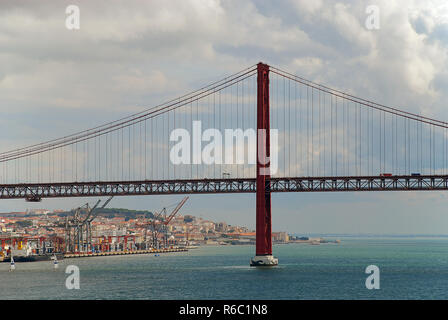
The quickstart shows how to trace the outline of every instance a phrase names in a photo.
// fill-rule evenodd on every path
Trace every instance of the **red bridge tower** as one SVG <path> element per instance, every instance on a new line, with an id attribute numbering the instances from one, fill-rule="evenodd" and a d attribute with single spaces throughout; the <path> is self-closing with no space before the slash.
<path id="1" fill-rule="evenodd" d="M 274 266 L 278 264 L 278 260 L 272 256 L 272 237 L 271 214 L 270 172 L 270 137 L 269 106 L 269 66 L 260 62 L 257 66 L 257 140 L 256 201 L 256 256 L 251 259 L 250 266 Z"/>

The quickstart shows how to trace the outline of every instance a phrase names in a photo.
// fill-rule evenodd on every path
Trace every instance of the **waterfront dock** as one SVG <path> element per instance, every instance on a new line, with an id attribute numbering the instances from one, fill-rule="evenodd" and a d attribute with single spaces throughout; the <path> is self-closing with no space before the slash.
<path id="1" fill-rule="evenodd" d="M 171 248 L 169 249 L 157 249 L 139 250 L 121 251 L 99 252 L 94 252 L 96 253 L 90 252 L 68 253 L 64 254 L 64 259 L 73 258 L 89 257 L 104 256 L 128 255 L 141 254 L 157 254 L 162 253 L 181 252 L 185 252 L 189 250 L 185 248 Z"/>

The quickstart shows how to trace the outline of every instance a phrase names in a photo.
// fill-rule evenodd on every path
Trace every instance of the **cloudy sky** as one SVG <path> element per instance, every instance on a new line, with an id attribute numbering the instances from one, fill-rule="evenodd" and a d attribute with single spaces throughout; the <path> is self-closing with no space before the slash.
<path id="1" fill-rule="evenodd" d="M 86 129 L 143 110 L 261 61 L 304 77 L 381 103 L 443 120 L 448 119 L 448 5 L 445 1 L 413 0 L 381 1 L 336 1 L 330 0 L 238 1 L 198 0 L 162 1 L 42 1 L 1 0 L 0 5 L 0 152 Z M 448 234 L 448 201 L 444 193 L 416 193 L 273 194 L 273 229 L 291 232 L 308 233 L 395 233 Z M 183 212 L 215 220 L 255 227 L 255 195 L 211 195 L 193 197 Z M 19 200 L 0 202 L 0 211 L 21 210 L 32 207 L 61 208 L 67 209 L 94 199 L 58 199 L 32 204 Z M 181 197 L 125 197 L 113 199 L 113 206 L 155 210 Z M 80 7 L 80 30 L 68 30 L 65 25 L 67 6 L 72 4 Z M 365 9 L 370 5 L 377 5 L 380 15 L 380 29 L 370 30 L 365 25 L 368 15 Z"/>

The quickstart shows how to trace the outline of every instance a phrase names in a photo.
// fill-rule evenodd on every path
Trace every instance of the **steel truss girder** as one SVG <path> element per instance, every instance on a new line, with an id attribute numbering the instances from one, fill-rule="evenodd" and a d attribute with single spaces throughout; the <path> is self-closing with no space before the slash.
<path id="1" fill-rule="evenodd" d="M 104 181 L 90 182 L 54 183 L 30 184 L 16 184 L 0 185 L 0 199 L 26 199 L 30 201 L 38 201 L 43 198 L 68 197 L 114 196 L 151 195 L 176 194 L 203 194 L 226 193 L 256 193 L 256 178 L 234 179 L 228 179 L 157 180 L 130 181 L 118 181 L 108 182 Z M 403 176 L 381 177 L 374 176 L 358 177 L 296 177 L 270 178 L 270 192 L 345 192 L 368 191 L 425 191 L 448 190 L 448 175 L 435 175 L 433 176 Z"/>

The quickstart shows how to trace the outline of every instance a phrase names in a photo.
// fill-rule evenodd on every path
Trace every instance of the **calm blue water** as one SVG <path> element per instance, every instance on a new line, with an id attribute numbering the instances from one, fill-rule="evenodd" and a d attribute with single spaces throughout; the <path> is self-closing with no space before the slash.
<path id="1" fill-rule="evenodd" d="M 274 245 L 274 254 L 279 258 L 280 266 L 273 268 L 249 268 L 249 259 L 254 253 L 254 246 L 232 246 L 204 247 L 184 253 L 163 254 L 158 257 L 147 255 L 69 259 L 60 262 L 59 270 L 54 271 L 51 262 L 17 263 L 15 272 L 8 272 L 9 264 L 0 262 L 0 289 L 1 299 L 224 299 L 448 299 L 448 239 L 342 239 L 342 244 L 324 244 L 316 246 L 302 244 Z M 377 265 L 381 272 L 381 290 L 366 290 L 364 269 L 371 264 Z M 71 263 L 80 267 L 80 290 L 68 290 L 65 286 L 65 267 Z"/>

